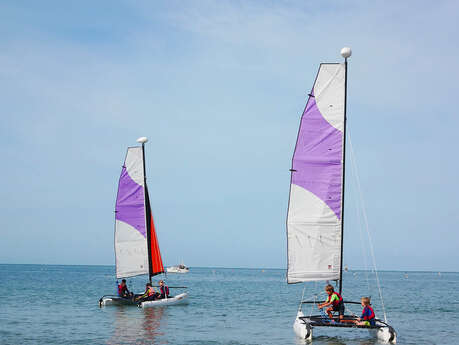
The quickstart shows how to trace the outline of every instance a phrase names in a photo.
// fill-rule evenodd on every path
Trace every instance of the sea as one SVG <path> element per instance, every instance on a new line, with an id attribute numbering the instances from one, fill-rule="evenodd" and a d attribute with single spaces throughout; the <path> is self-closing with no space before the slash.
<path id="1" fill-rule="evenodd" d="M 186 286 L 190 303 L 183 305 L 141 309 L 134 306 L 113 306 L 99 307 L 99 297 L 117 292 L 114 266 L 17 265 L 3 264 L 0 268 L 0 344 L 162 344 L 167 345 L 178 344 L 241 345 L 268 344 L 361 345 L 380 344 L 364 329 L 346 329 L 315 328 L 313 343 L 295 338 L 292 327 L 301 299 L 323 298 L 324 282 L 287 285 L 284 270 L 276 269 L 207 268 L 192 267 L 188 274 L 168 274 L 165 279 L 169 286 Z M 459 273 L 382 271 L 379 276 L 387 320 L 398 333 L 397 344 L 459 344 Z M 361 296 L 370 296 L 378 318 L 384 317 L 374 272 L 348 270 L 343 273 L 343 295 L 346 300 L 359 300 Z M 128 286 L 136 292 L 143 291 L 147 277 L 127 278 Z M 303 304 L 304 314 L 317 313 L 316 306 Z M 347 311 L 356 314 L 361 312 L 360 305 L 347 305 Z M 171 289 L 173 294 L 180 293 L 184 289 Z M 156 275 L 154 282 L 165 277 Z"/>

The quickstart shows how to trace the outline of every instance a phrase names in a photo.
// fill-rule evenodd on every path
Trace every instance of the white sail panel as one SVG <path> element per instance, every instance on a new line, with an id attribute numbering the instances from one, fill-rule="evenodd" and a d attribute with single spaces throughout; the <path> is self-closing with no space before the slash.
<path id="1" fill-rule="evenodd" d="M 288 216 L 288 283 L 296 283 L 308 281 L 329 280 L 334 280 L 339 279 L 341 234 L 340 223 L 335 214 L 326 204 L 312 193 L 305 189 L 296 185 L 292 184 L 290 194 L 290 202 Z"/>
<path id="2" fill-rule="evenodd" d="M 289 205 L 287 221 L 288 263 L 287 277 L 288 283 L 325 280 L 337 280 L 340 276 L 342 238 L 341 233 L 344 135 L 345 66 L 341 64 L 321 64 L 314 86 L 302 117 L 293 159 Z"/>
<path id="3" fill-rule="evenodd" d="M 116 268 L 116 278 L 122 278 L 145 274 L 149 274 L 148 267 L 148 255 L 147 242 L 140 232 L 128 224 L 118 220 L 116 220 L 115 248 Z"/>
<path id="4" fill-rule="evenodd" d="M 317 107 L 324 119 L 328 122 L 335 128 L 342 132 L 344 129 L 344 118 L 345 96 L 344 92 L 345 78 L 345 69 L 344 64 L 322 64 L 313 88 L 314 97 Z"/>

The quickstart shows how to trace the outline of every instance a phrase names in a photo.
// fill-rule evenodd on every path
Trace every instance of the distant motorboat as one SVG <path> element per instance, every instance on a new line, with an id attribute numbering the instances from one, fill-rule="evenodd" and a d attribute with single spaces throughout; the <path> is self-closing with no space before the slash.
<path id="1" fill-rule="evenodd" d="M 166 268 L 167 273 L 188 273 L 190 269 L 183 264 L 179 264 L 181 265 L 171 266 Z"/>

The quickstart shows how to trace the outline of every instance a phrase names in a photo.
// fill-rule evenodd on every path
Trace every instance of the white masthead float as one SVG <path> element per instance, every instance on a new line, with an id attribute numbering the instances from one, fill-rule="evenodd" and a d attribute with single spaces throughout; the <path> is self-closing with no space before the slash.
<path id="1" fill-rule="evenodd" d="M 341 54 L 345 59 L 344 63 L 325 63 L 321 64 L 302 116 L 293 158 L 291 172 L 291 182 L 287 222 L 288 261 L 287 280 L 288 284 L 315 281 L 337 281 L 339 285 L 339 295 L 342 291 L 343 253 L 343 235 L 346 127 L 347 69 L 347 59 L 353 54 L 350 48 L 346 47 L 341 50 Z M 376 326 L 358 326 L 351 322 L 357 318 L 346 314 L 343 320 L 331 320 L 325 315 L 315 315 L 305 316 L 301 309 L 302 303 L 320 303 L 317 301 L 301 301 L 299 310 L 293 326 L 296 334 L 303 339 L 312 339 L 312 327 L 367 328 L 381 339 L 395 343 L 397 333 L 384 321 L 376 320 Z"/>
<path id="2" fill-rule="evenodd" d="M 154 225 L 146 179 L 145 158 L 145 143 L 149 140 L 145 137 L 141 137 L 136 140 L 142 146 L 129 147 L 126 156 L 119 181 L 115 210 L 115 244 L 116 278 L 125 278 L 140 275 L 148 275 L 150 284 L 154 276 L 165 272 Z M 174 297 L 170 296 L 159 300 L 141 302 L 138 306 L 147 307 L 160 305 L 181 303 L 186 301 L 187 293 L 183 293 Z M 101 306 L 110 304 L 137 305 L 137 301 L 116 296 L 103 296 L 99 302 Z"/>

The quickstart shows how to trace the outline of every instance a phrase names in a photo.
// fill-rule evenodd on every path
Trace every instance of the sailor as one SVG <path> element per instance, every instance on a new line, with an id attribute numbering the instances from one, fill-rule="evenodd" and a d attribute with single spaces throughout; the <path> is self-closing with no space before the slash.
<path id="1" fill-rule="evenodd" d="M 153 288 L 151 283 L 147 283 L 146 286 L 145 293 L 142 295 L 137 297 L 136 300 L 137 301 L 141 302 L 146 301 L 151 301 L 156 299 L 159 295 Z"/>
<path id="2" fill-rule="evenodd" d="M 118 293 L 119 297 L 125 298 L 129 298 L 132 297 L 133 293 L 128 290 L 126 283 L 126 280 L 124 279 L 122 279 L 121 284 L 118 285 Z"/>
<path id="3" fill-rule="evenodd" d="M 361 317 L 356 320 L 355 324 L 363 326 L 375 326 L 375 314 L 373 309 L 370 305 L 370 298 L 368 297 L 362 297 L 361 300 L 361 304 L 363 308 Z"/>
<path id="4" fill-rule="evenodd" d="M 328 306 L 329 308 L 325 309 L 330 319 L 333 320 L 333 316 L 332 311 L 338 311 L 339 315 L 339 318 L 340 322 L 343 321 L 344 317 L 344 309 L 345 309 L 343 301 L 342 296 L 336 292 L 334 292 L 334 289 L 332 285 L 329 284 L 325 286 L 325 290 L 328 295 L 327 299 L 324 303 L 318 304 L 318 308 L 320 309 Z"/>
<path id="5" fill-rule="evenodd" d="M 164 298 L 169 297 L 169 287 L 166 285 L 165 284 L 163 280 L 161 280 L 159 281 L 160 291 L 160 298 Z"/>

